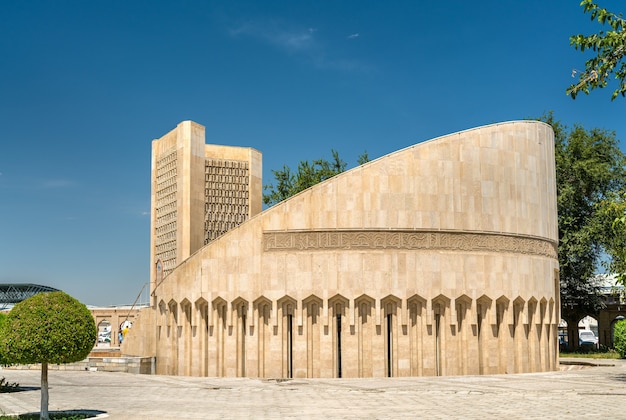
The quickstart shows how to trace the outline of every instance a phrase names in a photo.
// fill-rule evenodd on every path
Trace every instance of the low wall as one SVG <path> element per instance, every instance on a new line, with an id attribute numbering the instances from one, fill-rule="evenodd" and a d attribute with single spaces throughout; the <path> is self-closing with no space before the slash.
<path id="1" fill-rule="evenodd" d="M 84 371 L 89 370 L 94 371 L 117 372 L 123 372 L 137 374 L 155 374 L 155 358 L 151 357 L 123 357 L 89 357 L 83 361 L 66 364 L 49 364 L 49 370 L 78 371 Z M 1 368 L 7 370 L 40 370 L 41 364 L 28 364 L 26 365 L 18 365 Z"/>

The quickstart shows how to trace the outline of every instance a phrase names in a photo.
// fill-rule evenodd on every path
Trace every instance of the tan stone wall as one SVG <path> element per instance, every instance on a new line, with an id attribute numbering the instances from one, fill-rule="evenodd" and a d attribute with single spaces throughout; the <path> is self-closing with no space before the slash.
<path id="1" fill-rule="evenodd" d="M 128 332 L 126 337 L 120 348 L 122 355 L 152 357 L 156 356 L 156 341 L 157 337 L 154 332 L 157 330 L 156 321 L 156 312 L 154 308 L 148 307 L 143 307 L 136 315 L 132 327 Z"/>
<path id="2" fill-rule="evenodd" d="M 203 246 L 208 235 L 205 215 L 207 200 L 206 187 L 207 176 L 206 169 L 208 159 L 223 160 L 244 163 L 248 170 L 245 186 L 250 189 L 250 194 L 246 191 L 247 201 L 246 213 L 239 214 L 234 224 L 238 224 L 261 211 L 262 198 L 261 173 L 261 153 L 250 148 L 210 145 L 205 145 L 205 129 L 202 125 L 189 121 L 184 121 L 166 135 L 152 142 L 152 163 L 151 188 L 150 291 L 154 291 L 158 283 L 178 265 Z M 233 213 L 232 202 L 224 201 L 222 212 Z"/>
<path id="3" fill-rule="evenodd" d="M 121 307 L 111 307 L 105 308 L 89 308 L 97 328 L 103 321 L 108 322 L 111 326 L 111 344 L 97 343 L 96 347 L 106 348 L 107 347 L 119 347 L 120 345 L 118 334 L 120 331 L 120 325 L 127 320 L 134 324 L 140 312 L 141 308 Z"/>
<path id="4" fill-rule="evenodd" d="M 348 377 L 479 374 L 554 370 L 557 364 L 558 284 L 556 194 L 553 133 L 549 126 L 538 122 L 524 121 L 487 126 L 450 135 L 404 149 L 337 176 L 267 210 L 203 248 L 176 268 L 155 290 L 157 373 L 218 376 L 286 377 Z"/>

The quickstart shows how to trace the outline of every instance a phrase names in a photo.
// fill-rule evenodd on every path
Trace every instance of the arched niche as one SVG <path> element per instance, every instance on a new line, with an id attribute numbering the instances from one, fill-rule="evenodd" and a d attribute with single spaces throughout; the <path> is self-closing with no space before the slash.
<path id="1" fill-rule="evenodd" d="M 178 303 L 173 299 L 172 299 L 167 303 L 169 316 L 168 317 L 168 326 L 170 326 L 173 324 L 178 324 L 179 315 L 178 310 Z"/>
<path id="2" fill-rule="evenodd" d="M 347 316 L 348 311 L 349 307 L 349 299 L 340 294 L 337 294 L 332 297 L 328 299 L 328 304 L 327 308 L 329 312 L 326 322 L 326 325 L 328 325 L 328 318 L 333 318 L 337 316 Z"/>
<path id="3" fill-rule="evenodd" d="M 180 310 L 183 315 L 184 315 L 184 322 L 191 324 L 192 322 L 192 315 L 191 317 L 192 303 L 186 298 L 184 298 L 180 303 Z"/>
<path id="4" fill-rule="evenodd" d="M 97 336 L 97 347 L 110 347 L 112 340 L 112 325 L 108 319 L 103 319 L 98 323 L 97 328 L 98 335 Z"/>
<path id="5" fill-rule="evenodd" d="M 251 321 L 250 325 L 254 325 L 254 321 L 258 320 L 259 324 L 268 324 L 271 316 L 272 306 L 272 301 L 264 296 L 262 295 L 253 301 L 253 310 L 256 314 Z"/>
<path id="6" fill-rule="evenodd" d="M 227 320 L 227 309 L 228 305 L 227 301 L 220 297 L 216 297 L 211 303 L 212 310 L 213 316 L 213 323 L 215 328 L 226 328 Z"/>
<path id="7" fill-rule="evenodd" d="M 455 303 L 456 321 L 459 331 L 467 321 L 468 321 L 474 324 L 474 320 L 469 317 L 470 312 L 471 314 L 472 300 L 468 295 L 464 294 L 455 299 Z"/>
<path id="8" fill-rule="evenodd" d="M 313 294 L 306 298 L 302 301 L 302 305 L 303 309 L 306 309 L 306 316 L 312 318 L 312 323 L 317 323 L 323 307 L 323 300 L 319 297 Z"/>
<path id="9" fill-rule="evenodd" d="M 360 324 L 367 324 L 371 322 L 370 318 L 374 317 L 374 319 L 376 323 L 376 325 L 380 325 L 380 317 L 375 317 L 374 316 L 375 304 L 375 299 L 368 295 L 364 294 L 354 299 L 355 305 L 355 311 Z M 354 325 L 354 321 L 350 324 Z"/>

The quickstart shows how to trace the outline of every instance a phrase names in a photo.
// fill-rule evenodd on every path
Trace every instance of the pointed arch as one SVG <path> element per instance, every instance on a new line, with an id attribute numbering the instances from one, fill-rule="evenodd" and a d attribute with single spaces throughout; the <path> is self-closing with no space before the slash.
<path id="1" fill-rule="evenodd" d="M 469 314 L 471 310 L 473 301 L 472 298 L 465 294 L 463 294 L 455 299 L 455 304 L 456 320 L 451 320 L 451 322 L 456 322 L 458 329 L 460 330 L 465 322 L 468 321 L 472 323 Z"/>
<path id="2" fill-rule="evenodd" d="M 498 337 L 503 333 L 502 329 L 507 325 L 513 323 L 509 319 L 509 309 L 510 299 L 502 294 L 496 301 L 496 323 L 498 330 Z"/>
<path id="3" fill-rule="evenodd" d="M 255 299 L 252 304 L 253 310 L 256 314 L 254 322 L 259 321 L 260 318 L 263 318 L 265 323 L 269 323 L 269 320 L 271 315 L 272 305 L 272 301 L 263 295 L 262 295 Z M 255 325 L 251 321 L 251 325 Z M 266 315 L 264 318 L 264 313 Z"/>
<path id="4" fill-rule="evenodd" d="M 178 303 L 173 299 L 171 299 L 168 303 L 168 311 L 169 315 L 168 320 L 168 325 L 177 325 L 178 323 L 179 318 L 178 307 Z"/>
<path id="5" fill-rule="evenodd" d="M 358 314 L 355 318 L 366 316 L 367 317 L 373 317 L 373 311 L 375 308 L 375 304 L 376 300 L 373 298 L 365 294 L 363 294 L 354 299 L 355 305 L 354 304 L 355 310 Z M 380 326 L 380 319 L 376 319 L 376 323 Z M 370 322 L 367 318 L 365 321 Z M 366 304 L 368 306 L 362 306 Z"/>
<path id="6" fill-rule="evenodd" d="M 492 305 L 493 301 L 490 297 L 486 295 L 481 295 L 476 301 L 477 324 L 480 317 L 481 321 L 481 324 L 485 324 L 487 325 L 491 324 L 495 324 L 495 320 L 493 316 Z"/>

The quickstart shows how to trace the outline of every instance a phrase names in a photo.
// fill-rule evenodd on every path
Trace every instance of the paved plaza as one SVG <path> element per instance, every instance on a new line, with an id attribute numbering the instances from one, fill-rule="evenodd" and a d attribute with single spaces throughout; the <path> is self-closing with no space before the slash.
<path id="1" fill-rule="evenodd" d="M 98 417 L 114 419 L 178 419 L 307 418 L 360 419 L 402 419 L 409 418 L 444 419 L 448 418 L 477 419 L 539 419 L 552 418 L 564 419 L 585 418 L 626 419 L 626 360 L 609 360 L 592 367 L 568 366 L 557 372 L 509 375 L 364 379 L 308 379 L 276 380 L 233 378 L 206 378 L 140 375 L 104 372 L 50 371 L 50 410 L 92 410 L 100 413 Z M 7 414 L 39 412 L 39 371 L 2 370 L 0 376 L 31 389 L 24 391 L 0 395 L 0 411 Z"/>

